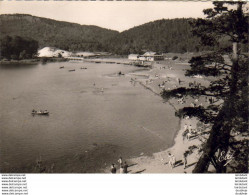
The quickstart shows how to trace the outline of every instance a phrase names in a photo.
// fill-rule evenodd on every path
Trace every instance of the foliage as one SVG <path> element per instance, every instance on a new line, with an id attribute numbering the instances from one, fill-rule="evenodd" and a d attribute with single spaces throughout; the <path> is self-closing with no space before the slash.
<path id="1" fill-rule="evenodd" d="M 194 19 L 182 19 L 164 19 L 151 22 L 138 26 L 122 32 L 109 40 L 108 39 L 109 44 L 107 44 L 110 51 L 120 54 L 124 54 L 135 53 L 141 54 L 147 51 L 154 51 L 159 53 L 176 52 L 180 53 L 191 52 L 207 49 L 209 47 L 199 47 L 198 43 L 199 39 L 192 36 L 191 31 L 191 27 L 188 22 Z"/>
<path id="2" fill-rule="evenodd" d="M 119 33 L 116 31 L 106 29 L 95 26 L 82 25 L 66 22 L 57 21 L 50 19 L 37 17 L 29 15 L 23 14 L 15 14 L 11 15 L 0 15 L 0 37 L 3 37 L 7 35 L 12 36 L 20 36 L 25 38 L 29 37 L 38 41 L 40 48 L 47 46 L 56 47 L 62 49 L 76 51 L 80 50 L 99 51 L 103 50 L 102 46 L 102 42 Z"/>
<path id="3" fill-rule="evenodd" d="M 167 99 L 178 97 L 189 96 L 197 98 L 201 96 L 212 97 L 216 100 L 212 104 L 206 107 L 201 106 L 197 107 L 185 107 L 177 112 L 178 117 L 183 117 L 187 115 L 191 117 L 196 117 L 205 123 L 212 125 L 209 136 L 202 147 L 202 154 L 193 172 L 198 173 L 207 172 L 210 163 L 214 166 L 217 172 L 247 172 L 247 162 L 248 146 L 248 101 L 247 97 L 248 93 L 248 55 L 242 54 L 241 48 L 248 44 L 248 14 L 246 9 L 244 9 L 247 4 L 242 2 L 213 2 L 215 8 L 203 10 L 207 17 L 206 19 L 199 19 L 190 22 L 193 28 L 193 33 L 200 38 L 201 44 L 211 46 L 213 50 L 202 55 L 193 57 L 190 61 L 191 65 L 191 69 L 186 72 L 186 76 L 193 76 L 198 75 L 211 76 L 217 78 L 207 86 L 183 88 L 183 87 L 172 90 L 166 90 L 162 92 L 162 96 Z M 233 150 L 233 158 L 230 164 L 226 164 L 227 160 L 220 160 L 222 155 L 226 155 Z M 227 44 L 222 44 L 222 40 L 227 40 Z"/>
<path id="4" fill-rule="evenodd" d="M 171 59 L 174 60 L 175 60 L 179 57 L 177 56 L 175 56 Z"/>
<path id="5" fill-rule="evenodd" d="M 200 38 L 192 36 L 190 23 L 199 22 L 199 20 L 189 19 L 165 19 L 147 23 L 127 30 L 120 33 L 116 31 L 106 29 L 95 26 L 74 24 L 75 23 L 64 22 L 22 14 L 14 14 L 12 15 L 0 15 L 0 36 L 3 37 L 7 35 L 12 36 L 19 36 L 27 38 L 29 37 L 39 42 L 39 47 L 41 48 L 47 46 L 55 47 L 66 50 L 75 51 L 106 51 L 121 55 L 126 55 L 132 53 L 142 54 L 146 51 L 154 51 L 159 53 L 176 52 L 180 53 L 205 51 L 210 50 L 210 45 L 199 45 Z M 227 37 L 219 43 L 223 45 L 227 45 Z M 246 51 L 245 43 L 243 47 Z"/>
<path id="6" fill-rule="evenodd" d="M 199 47 L 198 43 L 199 39 L 192 36 L 189 22 L 194 19 L 182 19 L 160 20 L 141 25 L 119 33 L 119 32 L 102 28 L 95 26 L 82 25 L 42 18 L 29 15 L 17 14 L 13 15 L 0 15 L 0 36 L 3 37 L 7 35 L 13 36 L 30 37 L 33 39 L 38 40 L 40 48 L 47 46 L 55 47 L 66 50 L 77 51 L 81 50 L 86 51 L 106 51 L 118 54 L 122 54 L 137 53 L 142 54 L 146 51 L 153 51 L 161 53 L 170 52 L 178 52 L 182 53 L 186 52 L 190 52 L 208 49 L 208 47 Z"/>
<path id="7" fill-rule="evenodd" d="M 17 36 L 12 37 L 8 36 L 4 36 L 0 41 L 0 44 L 1 58 L 12 59 L 16 60 L 23 59 L 29 59 L 33 57 L 36 55 L 38 47 L 38 42 L 34 40 L 29 39 L 25 39 L 21 37 Z"/>
<path id="8" fill-rule="evenodd" d="M 193 37 L 191 31 L 191 25 L 188 23 L 201 23 L 201 20 L 189 19 L 164 19 L 151 22 L 130 29 L 120 33 L 116 31 L 111 30 L 89 25 L 82 25 L 66 22 L 56 21 L 51 19 L 43 18 L 22 14 L 15 14 L 11 15 L 0 15 L 0 37 L 8 36 L 18 36 L 26 38 L 31 38 L 38 41 L 40 48 L 47 46 L 55 47 L 66 50 L 75 51 L 107 51 L 115 54 L 124 55 L 135 53 L 142 54 L 146 51 L 154 51 L 159 53 L 176 52 L 180 53 L 205 51 L 210 50 L 210 45 L 199 45 L 199 40 L 204 38 Z M 227 46 L 228 39 L 226 36 L 219 44 Z M 244 43 L 243 50 L 247 49 Z"/>

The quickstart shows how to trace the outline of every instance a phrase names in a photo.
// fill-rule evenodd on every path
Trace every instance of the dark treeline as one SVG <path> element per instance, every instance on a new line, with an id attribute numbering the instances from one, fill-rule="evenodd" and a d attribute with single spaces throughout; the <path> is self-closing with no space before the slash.
<path id="1" fill-rule="evenodd" d="M 18 36 L 10 37 L 11 36 L 6 36 L 0 39 L 0 58 L 3 59 L 3 58 L 8 59 L 20 60 L 21 59 L 28 59 L 32 58 L 37 54 L 38 46 L 38 42 L 34 40 L 30 39 L 26 39 Z"/>
<path id="2" fill-rule="evenodd" d="M 29 37 L 39 42 L 39 47 L 41 48 L 47 46 L 55 47 L 66 50 L 73 51 L 79 51 L 77 50 L 86 51 L 103 51 L 102 44 L 106 39 L 109 39 L 119 32 L 115 31 L 102 28 L 95 26 L 85 25 L 81 25 L 67 22 L 63 22 L 45 18 L 42 18 L 24 14 L 16 14 L 12 15 L 6 14 L 8 15 L 0 15 L 0 37 L 3 37 L 7 35 L 12 36 L 18 36 L 26 38 Z"/>
<path id="3" fill-rule="evenodd" d="M 70 51 L 107 51 L 115 54 L 126 55 L 132 53 L 143 53 L 146 51 L 154 51 L 160 53 L 175 52 L 179 53 L 192 52 L 196 52 L 210 50 L 210 47 L 199 44 L 199 38 L 194 36 L 191 29 L 190 22 L 196 19 L 163 19 L 141 25 L 119 33 L 119 32 L 102 28 L 96 26 L 82 25 L 66 22 L 59 21 L 22 14 L 15 14 L 13 15 L 0 15 L 0 37 L 8 36 L 18 36 L 26 38 L 31 38 L 38 41 L 40 48 L 47 46 L 55 47 Z M 222 44 L 227 44 L 226 36 L 222 41 Z"/>
<path id="4" fill-rule="evenodd" d="M 209 85 L 191 86 L 181 86 L 172 90 L 164 90 L 161 95 L 166 99 L 191 97 L 198 100 L 200 97 L 211 98 L 212 101 L 207 105 L 192 106 L 186 105 L 177 111 L 176 115 L 182 118 L 187 117 L 197 117 L 201 123 L 208 126 L 204 131 L 199 128 L 199 135 L 207 135 L 198 146 L 194 144 L 187 149 L 186 154 L 191 154 L 197 147 L 200 157 L 192 173 L 204 173 L 212 171 L 218 173 L 248 173 L 248 139 L 249 135 L 248 128 L 248 65 L 249 67 L 248 54 L 241 52 L 246 48 L 248 52 L 248 22 L 249 16 L 245 8 L 248 6 L 246 2 L 231 2 L 213 1 L 213 8 L 202 10 L 206 16 L 205 20 L 200 18 L 191 23 L 193 34 L 201 39 L 201 44 L 212 48 L 211 52 L 206 52 L 194 57 L 189 61 L 190 65 L 190 69 L 186 71 L 185 75 L 191 77 L 196 75 L 200 75 L 213 78 Z"/>
<path id="5" fill-rule="evenodd" d="M 145 51 L 153 51 L 161 53 L 174 52 L 183 53 L 187 52 L 191 52 L 202 51 L 208 48 L 199 45 L 199 39 L 193 36 L 191 32 L 191 28 L 189 24 L 190 19 L 175 19 L 167 20 L 163 19 L 138 26 L 123 32 L 112 38 L 109 42 L 108 48 L 109 50 L 119 54 L 138 53 L 142 53 Z"/>
<path id="6" fill-rule="evenodd" d="M 119 33 L 118 32 L 94 26 L 81 25 L 72 23 L 57 21 L 49 19 L 32 16 L 31 15 L 13 14 L 15 15 L 0 15 L 0 36 L 3 37 L 7 35 L 14 36 L 29 37 L 39 42 L 39 47 L 51 46 L 71 51 L 106 51 L 118 54 L 141 53 L 149 50 L 162 53 L 169 52 L 192 52 L 206 49 L 199 46 L 198 42 L 199 42 L 198 38 L 192 36 L 189 21 L 190 19 L 184 19 L 160 20 L 148 23 L 135 27 L 123 32 Z"/>

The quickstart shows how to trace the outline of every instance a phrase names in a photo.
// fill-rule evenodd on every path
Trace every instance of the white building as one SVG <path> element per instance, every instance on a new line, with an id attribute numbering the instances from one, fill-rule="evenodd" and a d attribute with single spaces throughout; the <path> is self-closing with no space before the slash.
<path id="1" fill-rule="evenodd" d="M 75 52 L 71 55 L 77 57 L 91 57 L 96 56 L 98 55 L 92 52 L 83 52 L 79 51 L 81 52 Z"/>
<path id="2" fill-rule="evenodd" d="M 130 54 L 128 57 L 129 60 L 133 60 L 146 61 L 151 61 L 164 60 L 164 56 L 162 55 L 160 55 L 155 52 L 146 52 L 146 53 L 142 55 L 134 54 Z"/>
<path id="3" fill-rule="evenodd" d="M 157 54 L 156 52 L 150 52 L 152 51 L 148 52 L 147 52 L 140 56 L 139 59 L 142 60 L 149 61 L 153 61 L 164 60 L 164 56 L 162 55 Z"/>
<path id="4" fill-rule="evenodd" d="M 129 60 L 138 60 L 139 58 L 139 54 L 129 54 L 128 57 Z"/>

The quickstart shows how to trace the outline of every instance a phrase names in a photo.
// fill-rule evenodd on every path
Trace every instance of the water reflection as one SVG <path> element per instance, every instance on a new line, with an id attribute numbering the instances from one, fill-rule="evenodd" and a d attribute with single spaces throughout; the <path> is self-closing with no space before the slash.
<path id="1" fill-rule="evenodd" d="M 0 69 L 24 69 L 35 68 L 38 64 L 39 66 L 39 62 L 31 62 L 29 63 L 24 64 L 20 63 L 1 63 L 0 65 Z"/>

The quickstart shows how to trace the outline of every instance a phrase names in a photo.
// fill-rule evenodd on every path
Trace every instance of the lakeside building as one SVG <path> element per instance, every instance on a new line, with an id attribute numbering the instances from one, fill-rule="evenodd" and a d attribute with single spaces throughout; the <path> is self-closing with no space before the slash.
<path id="1" fill-rule="evenodd" d="M 81 51 L 71 52 L 64 50 L 53 47 L 45 47 L 39 50 L 38 49 L 37 57 L 46 57 L 50 58 L 55 57 L 59 57 L 66 58 L 71 60 L 75 60 L 85 58 L 97 58 L 111 55 L 110 53 L 106 52 L 95 52 Z"/>
<path id="2" fill-rule="evenodd" d="M 79 51 L 77 52 L 73 52 L 71 56 L 72 57 L 82 57 L 86 59 L 93 58 L 99 58 L 109 56 L 111 55 L 111 53 L 105 52 L 93 52 L 83 51 Z"/>
<path id="3" fill-rule="evenodd" d="M 60 56 L 64 58 L 66 58 L 72 55 L 72 53 L 67 51 L 63 50 L 53 47 L 45 47 L 43 48 L 39 50 L 38 49 L 37 57 L 60 57 Z"/>
<path id="4" fill-rule="evenodd" d="M 72 57 L 83 57 L 85 58 L 94 57 L 98 55 L 92 52 L 84 52 L 80 51 L 78 52 L 73 52 L 71 56 Z"/>
<path id="5" fill-rule="evenodd" d="M 153 61 L 164 60 L 164 56 L 162 55 L 160 55 L 155 52 L 146 52 L 146 53 L 140 56 L 141 60 L 148 61 Z"/>
<path id="6" fill-rule="evenodd" d="M 139 54 L 129 54 L 128 57 L 129 60 L 139 60 Z"/>
<path id="7" fill-rule="evenodd" d="M 128 57 L 129 60 L 142 61 L 153 61 L 164 60 L 164 56 L 162 55 L 160 55 L 155 52 L 147 52 L 142 55 L 136 54 L 130 54 Z"/>

